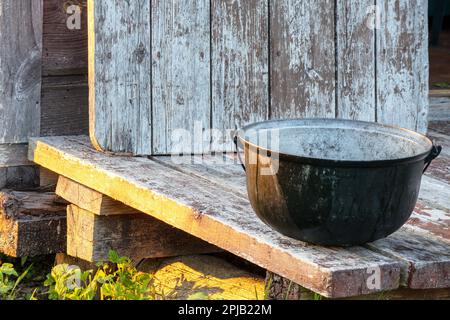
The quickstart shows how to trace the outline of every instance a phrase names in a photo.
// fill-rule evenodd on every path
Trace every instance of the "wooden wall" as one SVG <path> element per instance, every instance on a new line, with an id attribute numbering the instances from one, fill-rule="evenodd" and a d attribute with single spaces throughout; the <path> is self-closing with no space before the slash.
<path id="1" fill-rule="evenodd" d="M 425 132 L 427 127 L 428 61 L 427 0 L 402 0 L 386 1 L 366 0 L 344 1 L 326 0 L 318 1 L 296 0 L 228 0 L 170 1 L 156 0 L 121 2 L 89 0 L 91 134 L 94 145 L 101 150 L 139 154 L 167 154 L 174 150 L 200 152 L 233 150 L 226 132 L 216 140 L 209 129 L 231 130 L 257 120 L 303 117 L 331 117 L 375 121 Z M 189 132 L 191 140 L 185 141 L 181 129 Z"/>
<path id="2" fill-rule="evenodd" d="M 88 104 L 87 67 L 87 9 L 86 0 L 73 0 L 69 1 L 59 0 L 44 0 L 43 32 L 42 81 L 42 96 L 41 127 L 40 136 L 71 135 L 88 134 Z M 67 12 L 68 5 L 78 5 L 81 9 L 81 28 L 72 30 L 67 27 L 67 21 L 70 16 Z"/>
<path id="3" fill-rule="evenodd" d="M 28 137 L 35 136 L 88 134 L 88 97 L 87 74 L 87 27 L 86 0 L 65 1 L 61 0 L 1 0 L 0 5 L 0 161 L 0 188 L 4 187 L 20 189 L 37 185 L 39 172 L 27 159 L 27 145 Z M 67 6 L 73 4 L 81 6 L 82 29 L 72 31 L 67 28 Z"/>
<path id="4" fill-rule="evenodd" d="M 42 24 L 42 2 L 38 0 L 34 1 L 28 0 L 7 0 L 0 2 L 0 136 L 0 167 L 18 164 L 24 164 L 24 159 L 20 158 L 26 148 L 24 144 L 28 141 L 28 137 L 40 135 L 40 122 L 39 122 L 41 103 L 40 99 L 41 85 Z"/>
<path id="5" fill-rule="evenodd" d="M 99 148 L 143 154 L 165 154 L 172 150 L 172 140 L 177 128 L 185 129 L 205 141 L 199 148 L 207 151 L 212 140 L 212 150 L 232 150 L 232 144 L 210 135 L 209 128 L 222 130 L 238 128 L 247 123 L 267 119 L 295 117 L 335 117 L 366 120 L 398 125 L 422 132 L 426 131 L 428 81 L 426 0 L 399 0 L 382 2 L 379 28 L 368 28 L 369 8 L 379 1 L 374 0 L 342 1 L 326 0 L 318 2 L 299 0 L 209 0 L 185 3 L 180 0 L 171 5 L 161 0 L 128 2 L 92 1 L 92 66 L 92 131 Z M 1 56 L 17 70 L 1 79 L 11 86 L 0 92 L 0 102 L 6 106 L 0 114 L 0 122 L 9 124 L 0 128 L 0 166 L 30 165 L 21 155 L 25 154 L 27 137 L 33 135 L 67 135 L 88 133 L 88 88 L 87 83 L 88 55 L 87 0 L 46 0 L 36 9 L 39 0 L 2 0 L 2 29 L 14 24 L 8 10 L 24 22 L 12 31 L 22 35 L 20 44 L 2 39 Z M 80 30 L 67 29 L 67 6 L 80 4 L 82 21 Z M 12 86 L 13 80 L 26 72 L 32 75 Z M 11 92 L 19 96 L 12 99 Z M 1 33 L 1 38 L 11 33 Z M 22 101 L 26 92 L 27 102 Z"/>

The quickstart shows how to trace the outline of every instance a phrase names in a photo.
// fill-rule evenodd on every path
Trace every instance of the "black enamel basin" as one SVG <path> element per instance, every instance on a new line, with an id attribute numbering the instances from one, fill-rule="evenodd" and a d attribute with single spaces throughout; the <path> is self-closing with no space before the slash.
<path id="1" fill-rule="evenodd" d="M 341 246 L 359 245 L 386 237 L 400 228 L 409 218 L 417 202 L 422 175 L 431 161 L 439 155 L 441 148 L 434 145 L 427 137 L 405 129 L 365 122 L 329 119 L 304 119 L 296 120 L 269 121 L 250 125 L 238 131 L 235 140 L 238 146 L 244 149 L 248 196 L 254 210 L 260 219 L 277 231 L 289 237 L 320 245 Z"/>

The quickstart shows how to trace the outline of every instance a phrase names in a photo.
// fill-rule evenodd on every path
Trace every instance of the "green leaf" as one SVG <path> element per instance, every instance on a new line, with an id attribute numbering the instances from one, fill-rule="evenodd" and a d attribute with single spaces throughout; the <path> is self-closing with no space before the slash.
<path id="1" fill-rule="evenodd" d="M 1 273 L 8 276 L 13 276 L 18 277 L 18 275 L 16 271 L 14 269 L 13 265 L 8 263 L 4 263 L 0 268 L 0 273 Z"/>
<path id="2" fill-rule="evenodd" d="M 110 250 L 108 256 L 110 262 L 117 264 L 120 262 L 120 258 L 119 254 L 115 251 L 114 250 Z"/>
<path id="3" fill-rule="evenodd" d="M 186 299 L 188 300 L 207 300 L 209 299 L 209 295 L 203 292 L 197 292 L 199 293 L 195 293 L 191 295 Z"/>
<path id="4" fill-rule="evenodd" d="M 21 257 L 21 266 L 23 267 L 26 263 L 28 259 L 28 257 L 24 256 L 26 257 Z"/>

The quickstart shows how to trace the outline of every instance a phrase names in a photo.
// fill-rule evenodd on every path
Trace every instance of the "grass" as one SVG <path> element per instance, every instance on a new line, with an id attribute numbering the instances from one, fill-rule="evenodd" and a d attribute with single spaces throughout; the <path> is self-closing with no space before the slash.
<path id="1" fill-rule="evenodd" d="M 45 297 L 43 283 L 46 279 L 46 275 L 50 272 L 53 266 L 54 256 L 48 256 L 33 258 L 25 258 L 17 259 L 8 257 L 0 254 L 0 268 L 3 266 L 10 266 L 15 271 L 8 275 L 8 281 L 4 277 L 2 282 L 5 286 L 5 283 L 14 281 L 14 286 L 7 291 L 9 291 L 7 295 L 0 295 L 0 300 L 27 300 L 33 297 L 37 298 L 41 298 Z"/>
<path id="2" fill-rule="evenodd" d="M 0 255 L 0 300 L 165 300 L 167 296 L 163 292 L 159 292 L 155 286 L 152 274 L 138 271 L 129 258 L 119 256 L 114 250 L 109 253 L 109 260 L 98 264 L 96 270 L 89 270 L 83 271 L 80 267 L 61 264 L 53 266 L 54 256 L 43 257 L 31 259 L 15 259 Z M 203 300 L 208 299 L 208 295 L 201 292 L 196 293 L 188 298 L 192 300 Z"/>

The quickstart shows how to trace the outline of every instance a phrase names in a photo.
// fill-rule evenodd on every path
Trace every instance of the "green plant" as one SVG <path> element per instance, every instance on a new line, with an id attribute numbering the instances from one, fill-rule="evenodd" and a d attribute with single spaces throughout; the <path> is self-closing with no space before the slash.
<path id="1" fill-rule="evenodd" d="M 125 257 L 121 257 L 114 251 L 109 252 L 109 263 L 102 263 L 98 265 L 98 269 L 95 273 L 91 270 L 83 272 L 80 268 L 74 266 L 62 265 L 55 266 L 45 282 L 45 286 L 49 287 L 48 295 L 50 300 L 150 300 L 161 299 L 164 297 L 157 293 L 153 285 L 153 281 L 152 275 L 138 271 L 133 265 L 130 259 Z"/>
<path id="2" fill-rule="evenodd" d="M 83 272 L 80 268 L 74 266 L 70 266 L 66 264 L 62 264 L 54 267 L 44 283 L 45 286 L 49 287 L 48 296 L 49 300 L 93 300 L 97 293 L 98 288 L 96 279 L 92 277 L 93 270 Z"/>
<path id="3" fill-rule="evenodd" d="M 16 298 L 17 290 L 19 283 L 25 278 L 32 266 L 31 264 L 23 273 L 19 275 L 17 271 L 14 268 L 13 264 L 8 263 L 4 263 L 0 265 L 0 300 L 13 300 Z"/>
<path id="4" fill-rule="evenodd" d="M 206 293 L 202 292 L 198 292 L 198 293 L 193 294 L 188 297 L 187 300 L 209 300 L 209 295 Z"/>
<path id="5" fill-rule="evenodd" d="M 324 297 L 321 295 L 317 293 L 314 293 L 313 300 L 315 301 L 319 301 L 324 300 Z"/>
<path id="6" fill-rule="evenodd" d="M 152 283 L 153 277 L 147 273 L 139 272 L 132 264 L 130 259 L 125 257 L 120 257 L 116 252 L 111 251 L 109 255 L 109 259 L 111 263 L 115 264 L 116 270 L 112 272 L 112 268 L 107 264 L 104 264 L 99 270 L 96 275 L 98 280 L 102 285 L 100 289 L 100 298 L 103 300 L 156 300 L 158 296 Z"/>

